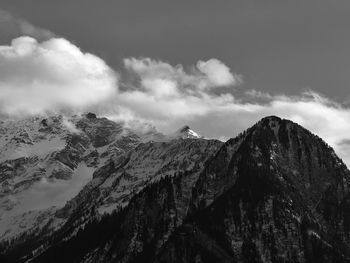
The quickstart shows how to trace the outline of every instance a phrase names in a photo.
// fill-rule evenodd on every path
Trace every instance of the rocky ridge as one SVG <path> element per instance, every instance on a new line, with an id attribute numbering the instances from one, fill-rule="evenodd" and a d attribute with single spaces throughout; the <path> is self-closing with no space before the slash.
<path id="1" fill-rule="evenodd" d="M 94 172 L 102 167 L 107 166 L 139 145 L 152 139 L 165 142 L 171 139 L 153 129 L 146 134 L 136 133 L 130 129 L 124 127 L 123 123 L 117 123 L 105 118 L 98 118 L 93 112 L 82 116 L 75 116 L 68 118 L 62 116 L 38 117 L 27 119 L 2 121 L 0 127 L 0 240 L 4 241 L 19 238 L 23 235 L 38 232 L 45 228 L 47 232 L 60 228 L 68 219 L 68 206 L 74 204 L 73 199 L 68 205 L 64 204 L 78 194 L 89 181 L 94 185 L 96 180 L 92 180 Z M 118 190 L 122 196 L 123 190 Z M 122 188 L 126 191 L 127 185 Z"/>

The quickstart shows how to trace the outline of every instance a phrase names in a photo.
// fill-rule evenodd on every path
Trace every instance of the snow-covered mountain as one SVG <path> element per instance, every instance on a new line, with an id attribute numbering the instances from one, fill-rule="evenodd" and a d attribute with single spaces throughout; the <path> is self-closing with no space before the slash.
<path id="1" fill-rule="evenodd" d="M 140 144 L 149 141 L 167 141 L 181 137 L 181 135 L 172 136 L 166 136 L 154 130 L 145 134 L 133 131 L 124 127 L 122 123 L 117 123 L 104 118 L 97 118 L 95 114 L 89 113 L 83 116 L 75 116 L 68 118 L 61 116 L 39 117 L 22 120 L 4 120 L 0 124 L 0 241 L 12 239 L 24 234 L 35 232 L 45 227 L 51 230 L 56 229 L 63 225 L 68 217 L 67 212 L 78 197 L 70 201 L 74 197 L 81 191 L 88 182 L 92 185 L 99 184 L 100 178 L 93 178 L 94 172 L 116 160 Z M 122 187 L 117 189 L 121 199 L 142 187 L 142 183 L 150 179 L 146 176 L 136 181 L 124 176 L 125 180 L 120 179 Z M 115 196 L 111 194 L 109 198 L 105 197 L 101 203 L 100 211 L 112 211 L 119 205 L 124 206 L 125 202 L 115 203 L 111 201 Z M 140 164 L 138 169 L 142 170 L 142 165 L 147 169 L 148 162 L 153 160 L 144 160 L 138 156 Z M 106 191 L 111 188 L 111 178 L 100 187 Z M 153 169 L 161 169 L 163 164 L 159 163 Z M 65 218 L 55 215 L 65 213 Z M 132 177 L 138 171 L 130 171 Z M 60 211 L 65 206 L 65 212 Z M 112 203 L 111 208 L 107 205 Z M 158 154 L 163 154 L 160 150 Z"/>
<path id="2" fill-rule="evenodd" d="M 185 125 L 174 133 L 169 136 L 169 137 L 178 138 L 186 139 L 190 138 L 195 139 L 204 138 L 204 137 L 200 135 L 191 129 L 190 128 L 188 125 Z"/>
<path id="3" fill-rule="evenodd" d="M 169 135 L 163 135 L 155 131 L 141 134 L 105 118 L 98 118 L 92 113 L 67 119 L 60 116 L 2 123 L 1 177 L 1 247 L 4 260 L 18 262 L 260 262 L 350 262 L 350 172 L 329 146 L 319 138 L 295 123 L 275 117 L 264 118 L 251 128 L 225 143 L 205 139 L 186 126 Z"/>

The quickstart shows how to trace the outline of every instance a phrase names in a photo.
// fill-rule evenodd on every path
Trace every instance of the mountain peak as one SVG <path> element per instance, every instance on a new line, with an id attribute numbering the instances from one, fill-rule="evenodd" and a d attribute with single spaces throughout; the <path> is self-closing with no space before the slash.
<path id="1" fill-rule="evenodd" d="M 291 121 L 283 119 L 279 117 L 272 115 L 273 116 L 268 116 L 261 119 L 257 124 L 259 126 L 273 126 L 273 127 L 282 123 L 283 122 L 291 122 Z"/>
<path id="2" fill-rule="evenodd" d="M 270 120 L 277 121 L 282 121 L 282 118 L 279 117 L 274 115 L 269 115 L 271 116 L 267 116 L 261 119 L 261 121 L 267 120 L 272 121 Z"/>
<path id="3" fill-rule="evenodd" d="M 190 127 L 187 125 L 184 126 L 178 130 L 181 132 L 186 132 L 190 130 Z"/>
<path id="4" fill-rule="evenodd" d="M 202 138 L 204 137 L 200 135 L 194 131 L 187 125 L 186 125 L 182 127 L 175 132 L 172 137 L 180 138 L 185 139 L 191 138 L 192 139 L 197 139 Z"/>
<path id="5" fill-rule="evenodd" d="M 86 114 L 85 113 L 86 118 L 91 119 L 96 119 L 97 117 L 95 113 L 89 112 Z"/>

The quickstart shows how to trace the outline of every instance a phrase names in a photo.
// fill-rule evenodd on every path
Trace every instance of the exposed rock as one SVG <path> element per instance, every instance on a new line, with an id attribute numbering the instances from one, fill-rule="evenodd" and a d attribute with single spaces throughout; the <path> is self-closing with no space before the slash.
<path id="1" fill-rule="evenodd" d="M 84 155 L 84 160 L 87 165 L 87 166 L 91 167 L 95 167 L 99 162 L 99 154 L 97 150 L 94 150 L 92 151 L 88 154 L 85 156 Z"/>
<path id="2" fill-rule="evenodd" d="M 89 137 L 92 142 L 93 146 L 98 148 L 106 145 L 112 142 L 122 133 L 123 129 L 122 125 L 109 120 L 106 118 L 87 118 L 82 119 L 77 122 L 76 126 L 83 131 Z"/>
<path id="3" fill-rule="evenodd" d="M 89 119 L 96 119 L 97 118 L 96 114 L 90 112 L 86 114 L 86 117 Z"/>
<path id="4" fill-rule="evenodd" d="M 51 175 L 50 177 L 63 180 L 68 180 L 72 178 L 73 174 L 73 170 L 65 165 L 58 163 L 59 165 L 52 170 Z"/>

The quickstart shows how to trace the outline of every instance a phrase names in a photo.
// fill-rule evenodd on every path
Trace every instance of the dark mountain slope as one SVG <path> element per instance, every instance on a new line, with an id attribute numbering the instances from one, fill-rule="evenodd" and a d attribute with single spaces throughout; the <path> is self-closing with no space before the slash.
<path id="1" fill-rule="evenodd" d="M 194 190 L 192 209 L 187 220 L 186 225 L 173 236 L 158 257 L 158 262 L 206 262 L 207 254 L 213 251 L 211 246 L 203 247 L 203 243 L 219 244 L 221 248 L 237 262 L 349 262 L 349 172 L 333 150 L 317 137 L 294 123 L 274 117 L 264 119 L 247 131 L 232 158 L 225 158 L 235 140 L 228 141 L 220 150 L 216 157 L 207 165 Z M 220 253 L 214 253 L 216 261 L 226 262 L 220 259 Z M 203 249 L 196 249 L 199 245 Z"/>
<path id="2" fill-rule="evenodd" d="M 8 248 L 6 253 L 15 259 L 22 257 L 26 259 L 32 258 L 32 251 L 40 252 L 52 247 L 65 247 L 69 244 L 68 249 L 79 247 L 76 251 L 78 259 L 81 255 L 79 251 L 86 251 L 90 246 L 85 247 L 88 229 L 100 229 L 95 227 L 96 223 L 103 227 L 104 223 L 99 223 L 101 216 L 100 211 L 106 207 L 118 211 L 125 206 L 121 213 L 134 220 L 127 220 L 128 224 L 123 224 L 122 231 L 139 235 L 138 229 L 148 223 L 143 219 L 150 213 L 146 213 L 148 208 L 159 210 L 158 203 L 168 203 L 169 207 L 172 205 L 169 200 L 173 198 L 169 188 L 180 188 L 181 196 L 176 196 L 176 211 L 179 225 L 187 212 L 191 190 L 204 166 L 207 159 L 213 156 L 223 143 L 216 140 L 192 139 L 175 139 L 168 142 L 152 142 L 141 144 L 128 153 L 110 161 L 95 172 L 92 180 L 80 193 L 57 212 L 57 216 L 64 217 L 69 216 L 67 222 L 58 230 L 50 236 L 37 235 L 32 238 L 27 236 L 22 245 Z M 43 262 L 66 262 L 61 257 L 68 254 L 73 261 L 74 257 L 73 252 L 65 252 Z M 159 195 L 159 199 L 155 199 L 158 195 L 153 194 L 158 183 L 162 185 L 161 190 L 167 195 Z M 102 233 L 98 239 L 92 234 L 93 241 L 88 244 L 96 244 L 95 240 L 109 240 Z M 126 235 L 126 242 L 130 242 L 130 248 L 134 244 L 131 236 Z M 109 222 L 114 221 L 108 216 L 104 216 L 101 222 Z M 102 229 L 109 229 L 107 234 L 117 232 L 115 227 Z M 84 237 L 82 242 L 78 243 L 74 240 L 80 240 L 81 235 L 76 234 L 81 233 Z M 61 240 L 71 240 L 67 243 L 62 244 Z M 168 189 L 164 186 L 165 181 L 169 184 Z M 151 193 L 151 197 L 147 197 L 145 202 L 145 196 Z M 112 219 L 117 215 L 113 212 Z M 164 234 L 166 239 L 169 234 Z M 176 182 L 170 181 L 176 178 Z M 115 219 L 119 222 L 122 219 Z M 86 230 L 82 233 L 83 227 Z M 163 238 L 162 235 L 156 238 Z M 144 238 L 140 234 L 140 239 Z M 140 242 L 135 239 L 135 243 Z M 142 191 L 143 187 L 147 190 Z"/>

